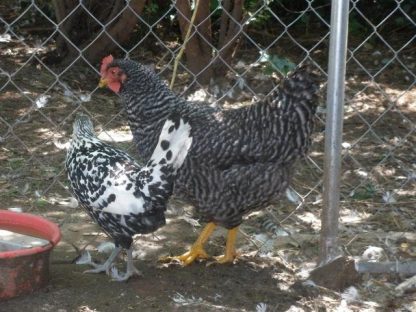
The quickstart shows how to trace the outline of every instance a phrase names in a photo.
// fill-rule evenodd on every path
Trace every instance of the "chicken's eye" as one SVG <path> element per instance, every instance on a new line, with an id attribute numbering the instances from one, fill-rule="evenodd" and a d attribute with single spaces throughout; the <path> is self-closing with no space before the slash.
<path id="1" fill-rule="evenodd" d="M 114 76 L 116 74 L 116 70 L 114 69 L 112 69 L 111 72 Z"/>

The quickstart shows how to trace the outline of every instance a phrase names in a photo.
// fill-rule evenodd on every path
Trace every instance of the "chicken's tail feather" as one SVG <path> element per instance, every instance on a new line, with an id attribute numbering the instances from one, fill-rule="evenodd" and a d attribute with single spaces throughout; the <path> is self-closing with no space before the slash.
<path id="1" fill-rule="evenodd" d="M 181 167 L 187 155 L 189 149 L 192 143 L 191 130 L 191 125 L 178 115 L 171 115 L 165 122 L 159 137 L 158 143 L 151 157 L 150 162 L 154 164 L 167 165 L 167 166 L 171 165 L 174 171 Z"/>
<path id="2" fill-rule="evenodd" d="M 91 120 L 88 116 L 88 115 L 82 113 L 78 113 L 75 120 L 73 124 L 73 134 L 74 138 L 78 138 L 76 137 L 82 138 L 86 136 L 95 136 L 93 124 Z"/>
<path id="3" fill-rule="evenodd" d="M 319 76 L 313 68 L 312 64 L 308 63 L 305 63 L 300 65 L 285 78 L 281 83 L 278 89 L 279 97 L 289 97 L 295 102 L 305 102 L 314 108 L 318 105 L 317 97 L 317 93 L 319 89 Z"/>

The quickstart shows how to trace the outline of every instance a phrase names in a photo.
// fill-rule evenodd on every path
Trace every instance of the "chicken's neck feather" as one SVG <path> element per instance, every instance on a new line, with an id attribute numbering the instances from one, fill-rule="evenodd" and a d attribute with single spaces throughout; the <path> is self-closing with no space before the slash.
<path id="1" fill-rule="evenodd" d="M 166 119 L 174 112 L 181 112 L 183 107 L 187 105 L 185 100 L 181 98 L 174 93 L 162 82 L 156 76 L 144 83 L 138 79 L 132 79 L 128 84 L 127 82 L 120 93 L 125 111 L 126 111 L 130 127 L 132 131 L 142 161 L 147 161 L 155 147 L 162 127 Z"/>

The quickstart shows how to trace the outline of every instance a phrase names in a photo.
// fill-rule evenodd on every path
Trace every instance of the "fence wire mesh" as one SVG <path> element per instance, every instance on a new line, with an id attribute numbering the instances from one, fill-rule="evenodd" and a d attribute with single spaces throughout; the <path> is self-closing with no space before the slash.
<path id="1" fill-rule="evenodd" d="M 183 44 L 178 19 L 188 22 L 191 16 L 177 9 L 178 2 L 142 1 L 116 1 L 107 9 L 112 10 L 107 21 L 99 15 L 94 1 L 62 1 L 68 6 L 62 11 L 45 1 L 2 2 L 0 24 L 0 91 L 1 108 L 0 119 L 0 189 L 2 208 L 21 207 L 28 211 L 46 212 L 52 207 L 59 209 L 73 206 L 64 169 L 65 145 L 71 134 L 71 125 L 75 111 L 86 111 L 100 129 L 100 137 L 111 141 L 134 154 L 128 127 L 118 99 L 111 92 L 97 88 L 99 59 L 108 54 L 107 47 L 115 56 L 132 58 L 151 65 L 166 79 L 171 79 L 175 57 Z M 350 225 L 365 215 L 369 230 L 380 226 L 377 216 L 390 215 L 388 228 L 403 231 L 414 228 L 411 211 L 416 190 L 415 136 L 416 108 L 416 75 L 415 66 L 416 10 L 411 1 L 389 1 L 373 12 L 365 1 L 352 0 L 350 4 L 350 17 L 343 147 L 342 196 L 343 220 Z M 220 38 L 208 38 L 199 27 L 193 28 L 188 43 L 199 34 L 212 57 L 202 70 L 215 63 L 226 69 L 223 76 L 212 76 L 207 86 L 202 84 L 194 70 L 189 69 L 189 57 L 181 58 L 174 90 L 191 99 L 205 100 L 231 108 L 262 98 L 273 89 L 277 69 L 309 59 L 325 77 L 329 42 L 329 1 L 265 1 L 246 1 L 241 20 L 224 8 L 230 1 L 219 1 L 204 18 L 195 19 L 198 27 L 210 22 L 212 29 L 220 30 L 221 14 L 225 14 L 235 31 L 227 42 L 239 41 L 227 61 L 221 53 L 228 48 L 227 44 L 219 45 Z M 299 166 L 288 199 L 307 211 L 317 211 L 321 204 L 325 107 L 322 102 L 318 115 L 319 119 L 312 152 L 307 161 Z M 113 30 L 124 15 L 134 24 L 129 40 L 117 41 L 123 36 Z M 279 223 L 293 217 L 293 212 L 272 207 L 268 210 Z M 310 214 L 298 215 L 305 223 L 312 222 Z"/>

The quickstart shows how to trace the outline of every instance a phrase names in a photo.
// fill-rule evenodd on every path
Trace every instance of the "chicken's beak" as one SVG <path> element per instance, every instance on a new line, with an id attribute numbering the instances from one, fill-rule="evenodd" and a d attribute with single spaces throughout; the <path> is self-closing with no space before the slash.
<path id="1" fill-rule="evenodd" d="M 102 78 L 101 78 L 99 82 L 98 87 L 101 88 L 106 87 L 108 85 L 108 81 L 106 79 Z"/>

